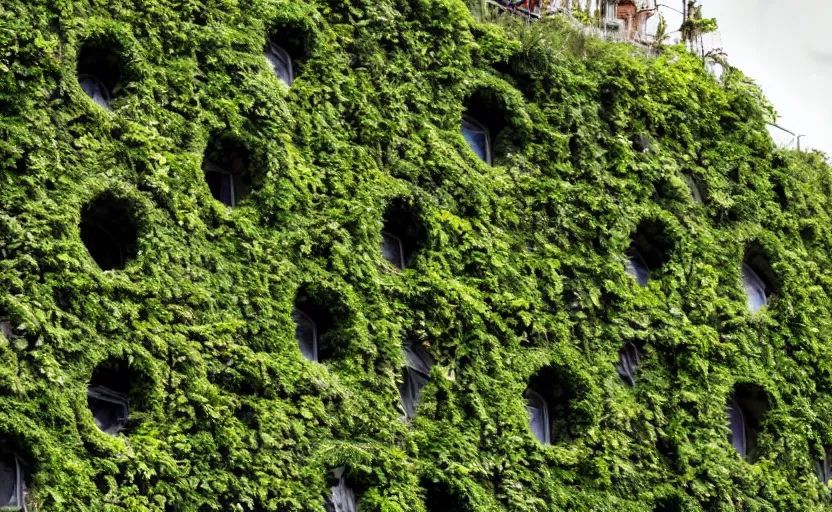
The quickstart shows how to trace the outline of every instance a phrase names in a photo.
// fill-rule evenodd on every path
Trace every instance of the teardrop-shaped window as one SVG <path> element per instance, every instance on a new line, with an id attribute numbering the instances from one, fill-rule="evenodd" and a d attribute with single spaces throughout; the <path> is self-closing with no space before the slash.
<path id="1" fill-rule="evenodd" d="M 529 417 L 529 426 L 532 433 L 536 440 L 541 443 L 547 445 L 551 443 L 551 429 L 548 410 L 549 407 L 545 399 L 538 393 L 528 388 L 525 393 L 526 405 Z"/>
<path id="2" fill-rule="evenodd" d="M 490 165 L 492 161 L 489 132 L 486 127 L 474 119 L 469 117 L 464 117 L 462 121 L 462 133 L 465 140 L 469 147 L 476 153 L 479 158 Z"/>
<path id="3" fill-rule="evenodd" d="M 639 285 L 643 287 L 647 285 L 650 277 L 650 272 L 648 267 L 640 253 L 631 249 L 629 252 L 627 264 L 627 273 L 633 277 Z"/>
<path id="4" fill-rule="evenodd" d="M 758 311 L 767 304 L 766 286 L 762 280 L 754 270 L 748 265 L 743 263 L 741 271 L 742 275 L 742 283 L 747 299 L 747 308 L 753 313 Z"/>
<path id="5" fill-rule="evenodd" d="M 741 457 L 745 458 L 747 454 L 746 431 L 746 424 L 745 415 L 742 409 L 735 399 L 732 399 L 728 408 L 728 417 L 730 433 L 730 442 Z"/>
<path id="6" fill-rule="evenodd" d="M 400 269 L 404 269 L 405 265 L 404 250 L 402 242 L 398 237 L 388 232 L 382 232 L 382 242 L 381 249 L 383 258 Z"/>
<path id="7" fill-rule="evenodd" d="M 265 54 L 267 60 L 276 76 L 289 87 L 293 84 L 294 76 L 291 56 L 284 49 L 277 45 L 270 42 L 267 46 Z"/>
<path id="8" fill-rule="evenodd" d="M 292 317 L 296 325 L 295 332 L 295 337 L 302 353 L 306 359 L 314 362 L 318 362 L 318 337 L 317 326 L 310 316 L 299 309 L 295 308 L 292 313 Z"/>

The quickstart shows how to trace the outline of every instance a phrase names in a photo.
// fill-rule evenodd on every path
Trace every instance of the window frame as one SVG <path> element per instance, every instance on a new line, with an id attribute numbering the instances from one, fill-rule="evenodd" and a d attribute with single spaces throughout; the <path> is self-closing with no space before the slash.
<path id="1" fill-rule="evenodd" d="M 485 136 L 486 156 L 485 162 L 489 165 L 493 165 L 492 144 L 490 130 L 485 125 L 476 119 L 468 115 L 464 115 L 462 118 L 461 129 L 465 130 L 465 123 L 468 123 L 472 125 L 477 129 L 483 132 Z M 476 154 L 474 150 L 465 138 L 463 133 L 463 139 L 465 139 L 466 145 L 470 150 Z"/>
<path id="2" fill-rule="evenodd" d="M 122 407 L 124 416 L 117 421 L 118 426 L 115 431 L 111 432 L 101 428 L 96 422 L 96 426 L 102 432 L 111 436 L 115 436 L 122 430 L 129 420 L 129 399 L 127 395 L 113 390 L 105 386 L 99 385 L 97 386 L 88 386 L 87 391 L 87 397 L 117 405 Z M 90 412 L 95 423 L 95 415 L 90 409 Z"/>
<path id="3" fill-rule="evenodd" d="M 330 494 L 325 501 L 325 507 L 328 512 L 357 512 L 357 498 L 354 490 L 347 484 L 345 476 L 346 468 L 342 466 L 332 470 L 333 476 L 338 479 L 337 483 L 330 488 Z M 339 509 L 336 505 L 334 498 L 336 491 L 340 493 L 342 498 L 347 501 L 347 508 Z"/>
<path id="4" fill-rule="evenodd" d="M 763 280 L 751 266 L 744 262 L 741 265 L 741 282 L 744 293 L 746 296 L 746 306 L 750 313 L 755 314 L 759 312 L 764 307 L 768 305 L 768 288 L 766 284 Z M 754 310 L 750 304 L 751 296 L 746 285 L 747 281 L 751 281 L 750 285 L 758 285 L 762 296 L 762 305 Z"/>
<path id="5" fill-rule="evenodd" d="M 389 237 L 393 238 L 396 242 L 398 246 L 399 250 L 399 264 L 394 263 L 385 257 L 382 250 L 382 257 L 389 263 L 396 266 L 401 270 L 404 270 L 406 267 L 405 255 L 404 250 L 404 245 L 403 241 L 399 237 L 392 233 L 388 231 L 381 231 L 382 241 L 383 245 L 385 241 L 385 237 Z"/>
<path id="6" fill-rule="evenodd" d="M 7 504 L 0 503 L 0 508 L 6 507 L 12 510 L 16 507 L 16 510 L 26 512 L 25 500 L 27 491 L 25 483 L 25 475 L 19 458 L 16 454 L 6 455 L 5 459 L 0 459 L 0 463 L 6 465 L 13 460 L 14 466 L 10 468 L 14 473 L 14 486 L 12 494 Z"/>
<path id="7" fill-rule="evenodd" d="M 528 387 L 524 393 L 524 397 L 526 401 L 526 407 L 528 415 L 528 425 L 533 437 L 540 443 L 544 445 L 551 445 L 551 421 L 549 417 L 549 405 L 545 398 L 540 393 Z M 542 406 L 540 409 L 542 411 L 543 423 L 543 439 L 538 438 L 535 434 L 535 431 L 532 427 L 532 421 L 533 417 L 530 409 L 537 408 L 531 405 L 530 404 L 531 400 L 538 400 Z"/>
<path id="8" fill-rule="evenodd" d="M 636 378 L 636 374 L 643 358 L 643 353 L 639 347 L 631 341 L 625 344 L 619 351 L 619 361 L 616 365 L 616 369 L 620 377 L 631 387 L 635 386 Z M 634 356 L 636 361 L 630 361 L 629 356 Z M 628 356 L 626 361 L 624 356 Z"/>
<path id="9" fill-rule="evenodd" d="M 223 175 L 229 177 L 230 187 L 230 194 L 231 204 L 226 204 L 220 199 L 214 198 L 212 192 L 211 194 L 212 198 L 230 208 L 235 208 L 237 205 L 235 179 L 235 174 L 210 161 L 206 161 L 203 168 L 203 173 L 206 174 L 210 172 Z M 210 192 L 210 186 L 209 188 L 209 194 Z"/>
<path id="10" fill-rule="evenodd" d="M 734 397 L 732 398 L 729 407 L 729 428 L 731 437 L 730 441 L 733 447 L 744 461 L 747 457 L 748 453 L 748 448 L 747 443 L 748 439 L 747 428 L 747 421 L 745 417 L 745 412 Z M 741 424 L 739 429 L 742 434 L 742 438 L 741 442 L 742 450 L 739 449 L 734 438 L 734 416 L 733 411 L 737 412 Z"/>
<path id="11" fill-rule="evenodd" d="M 825 487 L 829 488 L 832 480 L 832 454 L 829 447 L 824 446 L 822 459 L 816 461 L 818 476 L 821 482 Z"/>
<path id="12" fill-rule="evenodd" d="M 304 358 L 315 363 L 319 362 L 318 343 L 318 330 L 317 323 L 313 320 L 311 316 L 298 307 L 294 307 L 292 314 L 293 322 L 295 325 L 295 340 Z M 295 318 L 295 315 L 302 315 L 309 323 L 312 327 L 312 352 L 313 358 L 309 359 L 304 352 L 300 344 L 300 341 L 297 336 L 297 329 L 299 324 Z"/>
<path id="13" fill-rule="evenodd" d="M 639 251 L 630 248 L 627 253 L 626 271 L 636 282 L 640 287 L 646 287 L 650 280 L 651 276 L 651 271 L 643 257 Z M 642 283 L 638 271 L 635 264 L 639 264 L 642 268 L 646 277 Z"/>
<path id="14" fill-rule="evenodd" d="M 436 364 L 432 357 L 422 348 L 408 343 L 403 348 L 406 362 L 402 376 L 403 380 L 399 388 L 400 398 L 405 414 L 404 419 L 410 422 L 416 415 L 416 410 L 421 400 L 421 392 L 430 382 L 430 372 L 432 367 Z M 403 390 L 408 389 L 408 381 L 409 379 L 414 387 L 413 402 L 410 408 L 406 402 Z M 420 385 L 418 380 L 413 377 L 420 377 L 424 382 Z"/>
<path id="15" fill-rule="evenodd" d="M 269 39 L 266 49 L 266 58 L 275 76 L 288 87 L 291 87 L 295 79 L 294 66 L 293 60 L 289 52 Z M 286 68 L 288 76 L 288 82 L 281 77 L 277 72 L 273 64 L 269 59 L 269 53 Z"/>
<path id="16" fill-rule="evenodd" d="M 87 97 L 100 107 L 106 110 L 111 110 L 110 106 L 112 99 L 111 93 L 100 79 L 94 75 L 89 73 L 85 73 L 77 75 L 77 79 L 80 87 Z M 83 82 L 86 80 L 91 80 L 98 88 L 101 93 L 102 102 L 97 101 L 93 95 L 90 95 L 84 87 Z"/>

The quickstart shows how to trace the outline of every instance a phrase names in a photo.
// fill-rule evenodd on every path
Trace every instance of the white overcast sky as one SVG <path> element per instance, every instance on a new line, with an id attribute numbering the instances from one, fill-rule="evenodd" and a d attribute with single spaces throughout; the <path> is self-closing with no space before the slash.
<path id="1" fill-rule="evenodd" d="M 778 124 L 794 132 L 807 135 L 801 140 L 802 146 L 820 149 L 832 157 L 832 46 L 829 42 L 832 35 L 832 3 L 825 0 L 701 0 L 704 16 L 716 18 L 719 26 L 719 34 L 711 42 L 717 46 L 721 46 L 728 55 L 729 62 L 756 81 L 773 104 L 779 116 Z M 681 9 L 683 0 L 659 0 L 668 6 L 659 8 L 668 22 L 668 31 L 677 30 L 682 16 L 668 8 Z M 670 39 L 679 38 L 676 32 Z M 787 142 L 791 137 L 783 133 Z"/>

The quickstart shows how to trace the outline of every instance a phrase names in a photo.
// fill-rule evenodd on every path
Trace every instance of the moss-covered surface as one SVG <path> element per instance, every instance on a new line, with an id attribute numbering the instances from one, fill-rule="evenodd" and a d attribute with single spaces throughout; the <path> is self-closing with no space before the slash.
<path id="1" fill-rule="evenodd" d="M 346 465 L 362 511 L 423 511 L 425 501 L 478 511 L 823 510 L 829 494 L 814 471 L 824 444 L 832 444 L 832 334 L 829 217 L 832 175 L 819 155 L 777 152 L 765 130 L 766 104 L 738 71 L 716 83 L 697 60 L 672 49 L 654 60 L 637 56 L 629 46 L 587 41 L 554 22 L 529 27 L 476 19 L 460 0 L 282 2 L 267 0 L 3 0 L 0 10 L 0 313 L 11 320 L 15 335 L 0 343 L 0 444 L 28 463 L 31 492 L 41 511 L 322 511 L 329 468 Z M 105 361 L 126 361 L 133 412 L 129 428 L 116 438 L 98 431 L 87 409 L 86 388 L 95 367 Z M 125 267 L 103 273 L 81 240 L 81 217 L 96 204 L 119 204 L 118 218 L 132 219 L 138 240 Z M 251 194 L 232 210 L 211 198 L 201 168 L 204 153 L 229 141 L 248 151 Z M 743 462 L 728 442 L 725 406 L 736 384 L 757 388 L 770 403 L 757 436 L 756 463 Z M 571 399 L 559 412 L 553 446 L 538 445 L 528 429 L 523 391 L 540 369 L 547 366 Z M 85 96 L 76 78 L 81 48 L 98 46 L 118 56 L 120 79 L 110 113 Z M 397 389 L 405 340 L 422 344 L 437 360 L 415 421 L 402 421 Z M 422 239 L 407 270 L 398 273 L 380 258 L 379 243 L 387 204 L 419 220 Z M 331 315 L 323 365 L 304 360 L 293 337 L 291 313 L 298 290 Z M 497 135 L 493 168 L 479 161 L 459 134 L 461 118 L 471 96 Z M 640 224 L 666 250 L 644 289 L 625 273 L 625 253 Z M 748 254 L 769 263 L 775 291 L 761 314 L 747 313 L 739 266 Z M 267 38 L 282 39 L 300 59 L 297 81 L 288 89 L 274 77 L 262 54 Z M 623 384 L 614 369 L 619 349 L 631 340 L 646 354 L 633 389 Z M 706 203 L 691 202 L 686 178 L 698 181 Z"/>

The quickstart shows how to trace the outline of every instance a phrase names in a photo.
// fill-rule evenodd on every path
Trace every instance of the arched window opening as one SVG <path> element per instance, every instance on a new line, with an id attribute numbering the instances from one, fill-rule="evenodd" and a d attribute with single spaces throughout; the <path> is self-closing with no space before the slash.
<path id="1" fill-rule="evenodd" d="M 287 86 L 291 86 L 294 79 L 294 75 L 292 59 L 288 52 L 276 44 L 270 41 L 267 45 L 265 53 L 266 58 L 275 75 Z"/>
<path id="2" fill-rule="evenodd" d="M 318 333 L 316 324 L 309 315 L 296 307 L 292 313 L 292 317 L 295 324 L 295 337 L 301 352 L 307 360 L 318 362 Z"/>
<path id="3" fill-rule="evenodd" d="M 548 411 L 549 407 L 545 399 L 538 393 L 531 389 L 526 389 L 525 396 L 527 403 L 526 407 L 529 415 L 529 424 L 533 435 L 538 442 L 547 445 L 551 444 L 550 420 Z"/>
<path id="4" fill-rule="evenodd" d="M 742 285 L 747 299 L 747 306 L 750 313 L 755 313 L 768 303 L 769 298 L 776 290 L 776 277 L 771 266 L 762 249 L 758 244 L 753 244 L 747 249 L 741 268 Z"/>
<path id="5" fill-rule="evenodd" d="M 87 392 L 88 406 L 97 427 L 104 433 L 115 436 L 125 427 L 129 418 L 130 373 L 125 362 L 120 360 L 110 359 L 96 367 L 90 380 Z"/>
<path id="6" fill-rule="evenodd" d="M 628 342 L 619 352 L 619 361 L 616 367 L 618 374 L 625 383 L 631 387 L 635 386 L 635 376 L 642 359 L 643 355 L 639 347 L 634 342 Z"/>
<path id="7" fill-rule="evenodd" d="M 503 103 L 496 95 L 494 91 L 481 89 L 476 91 L 468 97 L 465 103 L 465 111 L 462 118 L 461 131 L 466 143 L 479 158 L 490 165 L 493 163 L 493 150 L 494 142 L 505 126 L 505 115 Z"/>
<path id="8" fill-rule="evenodd" d="M 119 84 L 122 72 L 119 55 L 101 43 L 88 43 L 82 47 L 79 53 L 77 70 L 79 84 L 84 91 L 96 104 L 105 109 L 109 109 L 111 100 L 116 93 L 116 88 Z"/>
<path id="9" fill-rule="evenodd" d="M 415 417 L 417 405 L 419 404 L 421 391 L 430 379 L 430 370 L 435 363 L 432 357 L 420 346 L 407 342 L 404 346 L 406 365 L 403 371 L 403 376 L 399 388 L 402 403 L 405 413 L 405 419 L 411 420 Z"/>
<path id="10" fill-rule="evenodd" d="M 92 258 L 103 271 L 123 269 L 128 261 L 137 255 L 138 233 L 134 211 L 125 201 L 116 197 L 109 192 L 105 192 L 97 197 L 85 206 L 81 212 L 80 237 Z"/>
<path id="11" fill-rule="evenodd" d="M 25 511 L 26 499 L 27 492 L 23 465 L 20 460 L 16 455 L 4 453 L 0 453 L 0 509 L 5 510 L 12 510 Z"/>
<path id="12" fill-rule="evenodd" d="M 453 491 L 446 482 L 440 481 L 435 482 L 423 477 L 420 485 L 425 491 L 425 509 L 429 512 L 445 512 L 449 511 L 458 512 L 470 512 L 473 510 L 469 503 L 458 493 Z"/>
<path id="13" fill-rule="evenodd" d="M 661 221 L 651 220 L 645 220 L 640 223 L 631 239 L 631 243 L 627 251 L 628 260 L 626 270 L 641 286 L 645 286 L 649 281 L 651 273 L 660 269 L 669 259 L 670 253 L 673 249 L 674 244 L 665 233 L 665 226 Z"/>
<path id="14" fill-rule="evenodd" d="M 751 463 L 755 462 L 759 456 L 759 448 L 757 442 L 757 438 L 763 419 L 769 408 L 769 402 L 766 392 L 760 387 L 755 385 L 741 384 L 736 386 L 732 395 L 727 404 L 727 417 L 729 429 L 729 440 L 740 457 Z"/>
<path id="15" fill-rule="evenodd" d="M 818 478 L 824 486 L 829 487 L 832 482 L 832 454 L 829 447 L 825 446 L 823 450 L 822 458 L 816 462 Z"/>
<path id="16" fill-rule="evenodd" d="M 471 117 L 465 116 L 462 122 L 462 133 L 465 140 L 468 145 L 479 158 L 490 165 L 492 164 L 492 156 L 490 135 L 488 130 L 485 126 L 475 119 Z"/>
<path id="17" fill-rule="evenodd" d="M 230 138 L 213 137 L 207 146 L 203 160 L 203 169 L 207 185 L 213 198 L 230 207 L 234 207 L 252 191 L 252 175 L 251 164 L 248 150 L 239 142 Z"/>
<path id="18" fill-rule="evenodd" d="M 531 378 L 524 394 L 527 407 L 529 426 L 534 438 L 543 444 L 553 444 L 573 438 L 580 434 L 580 430 L 586 422 L 586 418 L 580 413 L 573 409 L 573 403 L 577 395 L 570 382 L 554 366 L 548 366 L 543 368 Z"/>
<path id="19" fill-rule="evenodd" d="M 400 198 L 392 201 L 384 216 L 384 225 L 381 235 L 381 251 L 383 258 L 397 268 L 404 269 L 409 265 L 416 250 L 422 246 L 426 238 L 425 231 L 417 214 L 411 205 Z"/>
<path id="20" fill-rule="evenodd" d="M 343 303 L 338 295 L 329 289 L 310 284 L 301 287 L 297 292 L 292 316 L 295 326 L 295 338 L 301 352 L 307 360 L 322 363 L 334 358 L 339 354 L 340 346 L 344 344 L 344 340 L 339 337 L 340 327 L 344 323 L 347 316 Z"/>
<path id="21" fill-rule="evenodd" d="M 330 489 L 330 496 L 326 499 L 325 506 L 327 512 L 357 512 L 357 506 L 355 493 L 348 483 L 345 477 L 345 467 L 338 467 L 332 473 L 334 482 Z"/>

